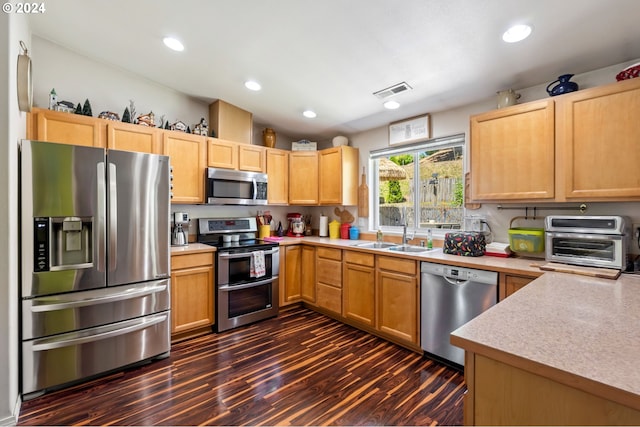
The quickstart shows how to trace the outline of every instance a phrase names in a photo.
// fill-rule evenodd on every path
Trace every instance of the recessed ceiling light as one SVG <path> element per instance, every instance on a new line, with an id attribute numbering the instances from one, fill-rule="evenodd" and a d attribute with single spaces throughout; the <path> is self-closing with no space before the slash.
<path id="1" fill-rule="evenodd" d="M 388 101 L 384 103 L 383 106 L 388 109 L 396 109 L 400 107 L 400 105 L 398 102 L 394 101 Z"/>
<path id="2" fill-rule="evenodd" d="M 172 37 L 165 37 L 163 40 L 164 44 L 171 49 L 175 51 L 183 51 L 184 47 L 182 43 L 178 40 Z"/>
<path id="3" fill-rule="evenodd" d="M 519 24 L 520 25 L 515 25 L 510 28 L 504 33 L 502 37 L 503 41 L 510 43 L 513 43 L 521 41 L 528 37 L 531 33 L 532 29 L 529 25 Z"/>
<path id="4" fill-rule="evenodd" d="M 303 112 L 303 115 L 308 118 L 314 118 L 318 115 L 313 111 L 309 110 L 307 110 Z"/>
<path id="5" fill-rule="evenodd" d="M 245 82 L 245 87 L 250 90 L 254 91 L 258 91 L 261 90 L 261 86 L 258 82 L 251 80 Z"/>

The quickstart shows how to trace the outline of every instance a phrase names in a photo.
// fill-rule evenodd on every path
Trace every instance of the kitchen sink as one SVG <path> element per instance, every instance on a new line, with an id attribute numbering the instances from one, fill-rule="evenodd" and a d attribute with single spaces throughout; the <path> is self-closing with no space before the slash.
<path id="1" fill-rule="evenodd" d="M 353 245 L 353 246 L 362 248 L 379 249 L 391 248 L 392 247 L 397 246 L 397 243 L 383 242 L 366 242 L 364 243 L 358 243 Z"/>
<path id="2" fill-rule="evenodd" d="M 388 250 L 402 252 L 417 253 L 429 251 L 433 251 L 433 248 L 428 248 L 420 246 L 404 245 L 396 245 L 388 248 L 390 249 Z"/>

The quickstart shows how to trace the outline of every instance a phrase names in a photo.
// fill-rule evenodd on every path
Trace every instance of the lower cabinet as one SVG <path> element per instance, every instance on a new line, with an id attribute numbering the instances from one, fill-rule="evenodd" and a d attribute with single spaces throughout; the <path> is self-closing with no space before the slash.
<path id="1" fill-rule="evenodd" d="M 517 291 L 521 289 L 535 279 L 537 277 L 515 275 L 506 273 L 501 273 L 499 277 L 499 286 L 500 300 L 504 299 Z"/>
<path id="2" fill-rule="evenodd" d="M 205 252 L 204 253 L 176 254 L 171 256 L 171 328 L 172 342 L 211 332 L 211 327 L 215 323 L 214 306 L 215 293 L 214 276 L 214 252 Z"/>
<path id="3" fill-rule="evenodd" d="M 316 305 L 320 308 L 324 309 L 339 315 L 342 315 L 342 250 L 322 247 L 316 248 Z"/>
<path id="4" fill-rule="evenodd" d="M 300 292 L 302 300 L 307 303 L 314 305 L 316 302 L 316 248 L 311 246 L 302 246 L 301 259 L 300 286 Z"/>
<path id="5" fill-rule="evenodd" d="M 640 411 L 617 401 L 619 396 L 599 390 L 578 389 L 575 384 L 567 385 L 571 382 L 577 382 L 569 374 L 565 375 L 536 367 L 530 367 L 526 370 L 513 365 L 507 361 L 500 361 L 475 353 L 467 351 L 465 358 L 465 380 L 468 390 L 464 397 L 464 425 L 640 425 Z"/>
<path id="6" fill-rule="evenodd" d="M 375 293 L 375 256 L 371 254 L 354 251 L 349 251 L 345 250 L 343 253 L 344 260 L 343 267 L 343 316 L 356 322 L 373 327 L 375 326 L 375 306 L 376 302 Z"/>
<path id="7" fill-rule="evenodd" d="M 299 302 L 301 297 L 301 280 L 302 254 L 303 246 L 297 245 L 284 247 L 281 251 L 280 264 L 279 289 L 279 303 L 281 307 Z"/>
<path id="8" fill-rule="evenodd" d="M 405 342 L 419 346 L 419 314 L 420 292 L 416 261 L 385 256 L 377 256 L 376 265 L 378 303 L 376 328 L 381 332 Z"/>

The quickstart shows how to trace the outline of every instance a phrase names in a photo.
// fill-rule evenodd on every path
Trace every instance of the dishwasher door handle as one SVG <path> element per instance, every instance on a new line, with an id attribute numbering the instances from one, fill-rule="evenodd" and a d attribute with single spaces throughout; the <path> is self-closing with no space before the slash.
<path id="1" fill-rule="evenodd" d="M 461 280 L 452 278 L 445 276 L 440 276 L 449 283 L 453 285 L 463 285 L 470 282 L 468 281 L 470 280 Z"/>

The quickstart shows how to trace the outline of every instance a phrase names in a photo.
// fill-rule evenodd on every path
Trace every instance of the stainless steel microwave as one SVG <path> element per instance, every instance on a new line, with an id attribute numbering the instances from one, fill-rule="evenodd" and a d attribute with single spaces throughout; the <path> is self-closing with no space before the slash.
<path id="1" fill-rule="evenodd" d="M 254 172 L 241 171 L 213 168 L 207 168 L 205 180 L 206 194 L 207 204 L 230 205 L 267 205 L 267 187 L 268 183 L 267 174 Z"/>

